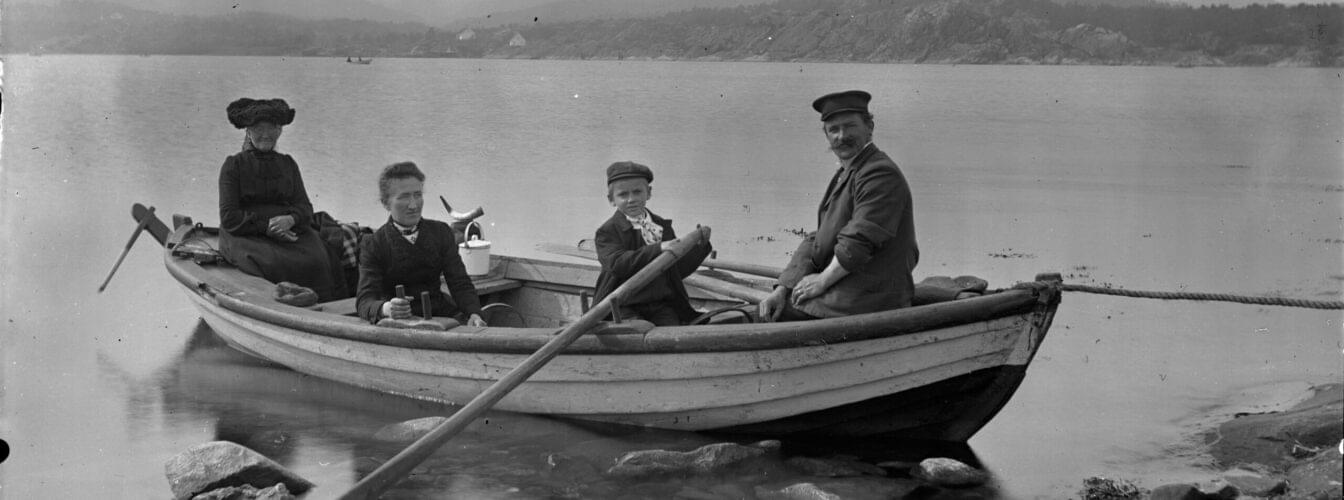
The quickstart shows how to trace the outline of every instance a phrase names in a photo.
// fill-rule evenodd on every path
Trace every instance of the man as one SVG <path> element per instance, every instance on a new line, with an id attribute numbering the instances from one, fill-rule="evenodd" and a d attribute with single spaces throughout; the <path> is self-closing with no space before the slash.
<path id="1" fill-rule="evenodd" d="M 759 306 L 761 318 L 772 321 L 789 321 L 841 316 L 880 311 L 910 306 L 914 293 L 912 271 L 918 260 L 910 189 L 898 166 L 872 143 L 874 120 L 867 108 L 872 96 L 865 91 L 853 90 L 824 95 L 811 104 L 820 115 L 825 135 L 840 164 L 820 203 L 817 230 L 801 243 L 779 279 L 779 284 Z"/>

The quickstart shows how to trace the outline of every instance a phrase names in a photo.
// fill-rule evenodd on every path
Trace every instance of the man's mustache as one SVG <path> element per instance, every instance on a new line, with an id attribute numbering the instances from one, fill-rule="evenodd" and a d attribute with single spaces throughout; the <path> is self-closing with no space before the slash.
<path id="1" fill-rule="evenodd" d="M 857 139 L 844 139 L 832 143 L 829 149 L 836 149 L 842 147 L 857 147 Z"/>

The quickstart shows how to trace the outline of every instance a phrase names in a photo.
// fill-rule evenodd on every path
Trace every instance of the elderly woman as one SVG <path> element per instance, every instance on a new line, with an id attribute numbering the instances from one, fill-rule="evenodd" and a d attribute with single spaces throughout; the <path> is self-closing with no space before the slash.
<path id="1" fill-rule="evenodd" d="M 389 212 L 389 220 L 371 236 L 364 238 L 361 244 L 357 306 L 360 316 L 374 324 L 387 317 L 401 321 L 424 313 L 420 298 L 422 292 L 429 292 L 431 313 L 436 316 L 451 317 L 469 326 L 487 326 L 480 314 L 482 310 L 479 298 L 458 251 L 458 244 L 452 228 L 447 223 L 422 218 L 424 175 L 413 162 L 402 162 L 385 167 L 379 178 L 380 201 Z M 410 300 L 395 296 L 396 285 L 403 285 Z M 446 284 L 451 296 L 443 294 L 441 281 Z"/>
<path id="2" fill-rule="evenodd" d="M 227 106 L 228 119 L 236 128 L 245 129 L 242 151 L 225 159 L 219 176 L 220 250 L 227 260 L 246 273 L 262 277 L 273 282 L 289 282 L 312 289 L 320 301 L 336 300 L 346 295 L 344 280 L 326 245 L 310 227 L 313 210 L 296 162 L 291 156 L 276 151 L 276 145 L 284 126 L 291 124 L 296 112 L 282 99 L 256 100 L 243 97 Z"/>

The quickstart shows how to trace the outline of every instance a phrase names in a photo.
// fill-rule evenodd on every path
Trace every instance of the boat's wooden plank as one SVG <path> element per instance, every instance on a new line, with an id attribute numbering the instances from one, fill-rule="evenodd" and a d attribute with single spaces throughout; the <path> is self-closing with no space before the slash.
<path id="1" fill-rule="evenodd" d="M 849 363 L 868 364 L 875 374 L 915 369 L 922 363 L 935 362 L 942 355 L 968 356 L 1000 351 L 1005 357 L 1019 347 L 1018 337 L 1026 331 L 1024 318 L 1014 317 L 942 330 L 849 343 L 752 351 L 688 353 L 684 355 L 663 353 L 597 354 L 572 354 L 557 360 L 554 367 L 537 374 L 535 382 L 551 382 L 604 384 L 618 381 L 634 383 L 710 379 L 725 383 L 734 377 L 765 372 L 783 372 Z M 282 330 L 264 325 L 253 325 L 304 350 L 316 352 L 337 346 L 343 357 L 372 369 L 411 372 L 452 379 L 485 380 L 502 376 L 523 357 L 523 353 L 498 353 L 474 351 L 406 350 L 373 344 L 357 345 L 322 336 Z M 929 355 L 898 363 L 886 363 L 880 358 L 922 349 L 933 351 Z M 611 327 L 636 332 L 644 330 L 633 324 L 628 327 Z M 820 383 L 853 383 L 849 379 L 826 381 Z M 398 352 L 394 357 L 388 354 L 394 349 Z"/>
<path id="2" fill-rule="evenodd" d="M 349 297 L 347 298 L 317 304 L 312 309 L 332 314 L 345 315 L 355 315 L 358 313 L 357 308 L 357 297 Z"/>
<path id="3" fill-rule="evenodd" d="M 501 275 L 492 275 L 479 278 L 473 278 L 473 284 L 479 297 L 491 294 L 510 290 L 518 288 L 522 286 L 522 282 L 518 280 L 506 278 Z"/>
<path id="4" fill-rule="evenodd" d="M 1004 357 L 1002 350 L 977 355 L 957 348 L 943 349 L 932 347 L 893 352 L 890 359 L 862 359 L 843 364 L 830 363 L 781 372 L 769 371 L 729 378 L 713 377 L 692 380 L 626 381 L 615 378 L 578 384 L 530 382 L 501 402 L 500 409 L 532 413 L 558 413 L 581 418 L 603 414 L 618 415 L 628 423 L 679 428 L 710 428 L 778 418 L 806 411 L 852 403 L 998 365 Z M 467 400 L 492 381 L 488 379 L 462 379 L 363 365 L 335 355 L 347 353 L 350 345 L 314 344 L 321 352 L 310 352 L 302 342 L 270 338 L 252 333 L 265 330 L 265 325 L 249 324 L 253 321 L 242 317 L 234 332 L 245 350 L 264 353 L 268 358 L 307 373 L 385 391 L 456 403 Z M 682 357 L 684 372 L 693 373 L 699 357 Z M 403 351 L 370 353 L 385 358 L 409 354 Z M 669 422 L 662 417 L 693 417 L 692 422 Z M 967 338 L 955 342 L 970 344 Z M 554 370 L 549 367 L 537 376 Z M 851 375 L 849 368 L 860 370 Z M 478 363 L 490 362 L 483 357 Z"/>
<path id="5" fill-rule="evenodd" d="M 594 290 L 600 267 L 593 264 L 550 261 L 517 257 L 492 255 L 492 265 L 502 272 L 505 277 L 522 281 L 574 287 L 578 289 Z M 694 300 L 705 300 L 732 303 L 741 301 L 729 295 L 698 287 L 688 281 L 687 294 Z"/>
<path id="6" fill-rule="evenodd" d="M 781 348 L 818 343 L 837 343 L 925 330 L 950 325 L 984 320 L 1029 311 L 1037 302 L 1037 292 L 1030 290 L 1012 290 L 980 297 L 877 313 L 804 322 L 664 327 L 655 328 L 645 335 L 609 335 L 580 339 L 567 352 L 621 353 L 626 352 L 713 352 Z M 170 273 L 196 293 L 221 294 L 216 303 L 235 311 L 291 328 L 323 335 L 412 348 L 493 352 L 531 352 L 543 345 L 555 330 L 547 325 L 539 328 L 459 327 L 447 332 L 431 332 L 380 328 L 348 317 L 284 305 L 272 300 L 273 285 L 263 279 L 246 275 L 230 267 L 209 265 L 203 266 L 165 254 L 165 260 Z M 553 266 L 530 266 L 549 275 Z"/>

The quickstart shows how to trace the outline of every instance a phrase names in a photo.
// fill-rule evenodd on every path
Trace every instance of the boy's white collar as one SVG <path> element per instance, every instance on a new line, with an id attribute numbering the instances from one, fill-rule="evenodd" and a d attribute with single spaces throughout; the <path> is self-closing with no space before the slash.
<path id="1" fill-rule="evenodd" d="M 647 208 L 643 208 L 643 214 L 637 217 L 632 217 L 622 212 L 626 219 L 632 222 L 636 222 L 651 219 L 651 214 Z"/>

